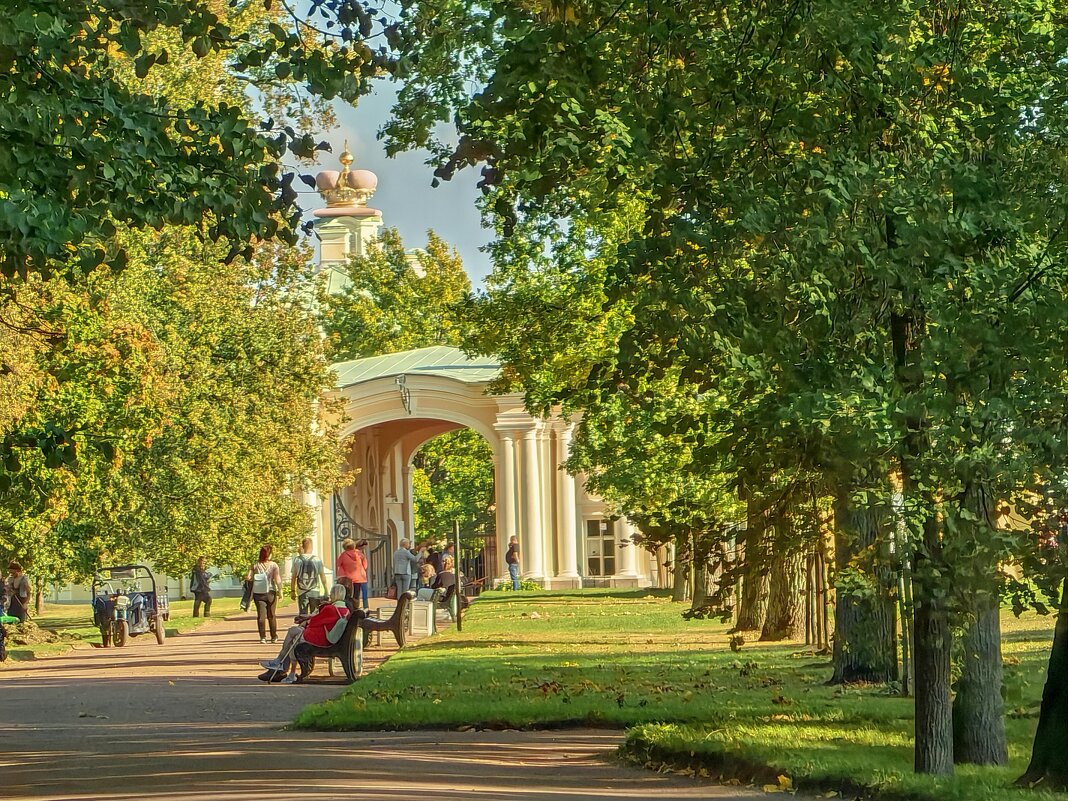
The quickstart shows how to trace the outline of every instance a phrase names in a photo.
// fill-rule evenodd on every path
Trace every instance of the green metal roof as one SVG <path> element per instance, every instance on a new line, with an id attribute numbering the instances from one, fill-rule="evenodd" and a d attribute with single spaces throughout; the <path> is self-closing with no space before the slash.
<path id="1" fill-rule="evenodd" d="M 500 374 L 500 365 L 488 358 L 471 359 L 456 347 L 436 346 L 337 363 L 332 366 L 337 374 L 337 387 L 343 388 L 384 377 L 429 375 L 453 379 L 465 383 L 488 383 Z"/>

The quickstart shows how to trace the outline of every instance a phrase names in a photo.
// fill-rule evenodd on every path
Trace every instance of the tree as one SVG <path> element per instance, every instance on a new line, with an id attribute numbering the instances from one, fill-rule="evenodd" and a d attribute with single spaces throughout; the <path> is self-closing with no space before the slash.
<path id="1" fill-rule="evenodd" d="M 366 255 L 352 257 L 345 269 L 346 283 L 341 291 L 328 299 L 324 309 L 323 324 L 338 359 L 353 359 L 436 345 L 460 345 L 456 308 L 470 290 L 470 283 L 463 269 L 459 255 L 432 231 L 428 232 L 428 242 L 425 248 L 407 252 L 395 228 L 386 230 Z"/>
<path id="2" fill-rule="evenodd" d="M 37 575 L 55 583 L 82 577 L 103 561 L 149 558 L 162 570 L 179 573 L 200 553 L 221 564 L 244 564 L 261 542 L 290 546 L 306 534 L 311 523 L 301 497 L 304 490 L 328 491 L 340 462 L 335 432 L 320 415 L 315 402 L 328 381 L 328 367 L 313 317 L 304 300 L 311 277 L 308 253 L 262 246 L 254 263 L 240 260 L 221 270 L 216 256 L 185 231 L 170 228 L 165 234 L 135 235 L 124 246 L 132 256 L 126 270 L 115 276 L 100 275 L 92 284 L 95 305 L 54 278 L 49 284 L 53 307 L 40 298 L 37 312 L 63 326 L 65 347 L 40 351 L 35 364 L 40 379 L 34 399 L 16 422 L 21 431 L 58 423 L 84 444 L 69 464 L 48 466 L 36 448 L 20 448 L 20 481 L 8 490 L 0 519 L 0 550 L 26 560 Z"/>
<path id="3" fill-rule="evenodd" d="M 158 228 L 166 224 L 197 226 L 197 234 L 212 241 L 227 240 L 233 252 L 246 252 L 251 238 L 282 236 L 292 243 L 297 212 L 291 174 L 282 174 L 277 163 L 287 149 L 301 158 L 312 155 L 313 139 L 270 124 L 260 127 L 244 102 L 201 103 L 198 99 L 148 93 L 147 87 L 129 84 L 123 73 L 131 61 L 139 79 L 175 59 L 226 57 L 250 85 L 266 87 L 293 74 L 315 94 L 355 101 L 386 62 L 362 42 L 380 18 L 359 3 L 325 0 L 314 5 L 313 16 L 331 20 L 332 32 L 323 36 L 309 21 L 277 18 L 255 3 L 241 4 L 239 14 L 200 0 L 156 0 L 135 4 L 106 0 L 77 4 L 15 0 L 0 38 L 0 70 L 6 77 L 0 124 L 6 144 L 0 166 L 0 272 L 9 277 L 31 273 L 81 275 L 105 262 L 121 268 L 124 251 L 110 238 L 117 226 Z"/>
<path id="4" fill-rule="evenodd" d="M 413 476 L 415 527 L 426 538 L 451 539 L 453 523 L 458 522 L 464 535 L 484 533 L 494 528 L 493 506 L 494 497 L 493 454 L 488 442 L 473 430 L 463 429 L 440 435 L 422 446 L 413 458 Z"/>
<path id="5" fill-rule="evenodd" d="M 577 244 L 607 239 L 614 246 L 602 280 L 604 318 L 622 326 L 603 340 L 596 325 L 576 325 L 611 353 L 586 348 L 573 378 L 544 382 L 526 356 L 512 375 L 553 390 L 533 402 L 566 401 L 581 409 L 615 389 L 680 366 L 688 382 L 748 401 L 765 399 L 764 414 L 744 417 L 749 433 L 736 465 L 797 458 L 835 480 L 852 457 L 866 468 L 891 460 L 904 481 L 904 549 L 913 557 L 916 651 L 916 769 L 949 774 L 953 760 L 950 672 L 951 613 L 972 616 L 993 592 L 988 566 L 1020 554 L 1014 538 L 995 535 L 963 502 L 972 493 L 1013 500 L 1038 489 L 1064 458 L 1055 446 L 1064 422 L 1045 412 L 1065 399 L 1057 334 L 1063 327 L 1063 104 L 1065 29 L 1046 22 L 1060 12 L 1057 3 L 1012 2 L 983 8 L 954 3 L 908 3 L 887 7 L 851 2 L 777 6 L 652 2 L 594 5 L 414 0 L 404 5 L 402 50 L 414 68 L 390 133 L 396 147 L 425 143 L 435 120 L 457 119 L 460 142 L 441 151 L 439 177 L 482 162 L 487 215 L 513 255 L 544 241 L 572 243 L 555 251 L 557 275 L 570 277 L 590 263 Z M 815 412 L 802 429 L 830 431 L 871 409 L 873 416 L 832 460 L 804 448 L 813 438 L 783 438 L 771 423 L 794 418 L 804 408 L 783 392 L 799 377 Z M 527 288 L 510 261 L 497 307 L 510 308 Z M 888 504 L 884 478 L 847 491 L 871 493 L 874 508 Z M 619 210 L 637 206 L 634 228 L 620 236 Z M 547 340 L 526 343 L 525 354 L 541 355 Z M 456 90 L 464 82 L 479 88 L 469 96 Z"/>
<path id="6" fill-rule="evenodd" d="M 21 557 L 39 579 L 60 582 L 82 577 L 105 560 L 145 558 L 175 573 L 201 552 L 220 562 L 244 563 L 259 542 L 292 543 L 309 530 L 301 493 L 333 486 L 338 460 L 336 440 L 315 405 L 328 379 L 322 344 L 308 306 L 309 253 L 261 239 L 285 228 L 272 149 L 311 147 L 294 129 L 270 143 L 249 127 L 254 119 L 248 84 L 274 93 L 269 104 L 276 108 L 288 91 L 277 65 L 319 59 L 264 6 L 210 10 L 201 4 L 152 3 L 131 9 L 104 2 L 77 8 L 18 14 L 0 36 L 0 61 L 17 53 L 7 89 L 30 102 L 26 114 L 10 103 L 0 112 L 11 147 L 0 158 L 0 206 L 14 204 L 33 217 L 28 226 L 11 217 L 0 225 L 0 261 L 20 276 L 0 286 L 0 353 L 7 384 L 0 426 L 0 552 Z M 286 51 L 271 56 L 270 75 L 235 75 L 275 45 Z M 324 73 L 316 83 L 328 94 L 332 79 Z M 351 75 L 335 87 L 356 90 Z"/>

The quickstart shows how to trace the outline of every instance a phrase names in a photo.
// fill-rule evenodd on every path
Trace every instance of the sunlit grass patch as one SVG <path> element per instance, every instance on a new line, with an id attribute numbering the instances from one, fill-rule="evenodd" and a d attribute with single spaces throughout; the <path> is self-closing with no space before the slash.
<path id="1" fill-rule="evenodd" d="M 780 789 L 780 777 L 787 786 L 886 799 L 984 801 L 1016 798 L 1043 801 L 1064 796 L 1013 790 L 1010 785 L 1027 764 L 1054 620 L 1033 615 L 1005 619 L 1005 684 L 1012 765 L 1006 768 L 960 768 L 952 781 L 915 776 L 912 772 L 913 701 L 884 686 L 830 687 L 830 660 L 797 644 L 746 643 L 737 653 L 730 650 L 726 625 L 709 621 L 684 621 L 678 606 L 659 593 L 590 591 L 563 593 L 489 594 L 475 602 L 461 632 L 453 630 L 404 650 L 335 699 L 303 710 L 296 725 L 307 728 L 374 730 L 482 727 L 537 728 L 573 726 L 629 727 L 624 756 L 656 769 L 682 771 L 705 777 L 754 781 Z"/>

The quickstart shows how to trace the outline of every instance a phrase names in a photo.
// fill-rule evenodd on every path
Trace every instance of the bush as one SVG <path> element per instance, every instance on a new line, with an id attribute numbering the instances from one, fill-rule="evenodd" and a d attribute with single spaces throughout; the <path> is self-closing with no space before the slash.
<path id="1" fill-rule="evenodd" d="M 532 580 L 521 580 L 519 590 L 522 591 L 536 591 L 544 589 L 538 583 Z M 509 592 L 513 591 L 512 582 L 508 579 L 497 582 L 493 590 Z"/>

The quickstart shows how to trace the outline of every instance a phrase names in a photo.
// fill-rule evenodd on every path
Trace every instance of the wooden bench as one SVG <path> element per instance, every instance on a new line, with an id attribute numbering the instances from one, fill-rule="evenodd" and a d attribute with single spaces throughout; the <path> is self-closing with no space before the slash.
<path id="1" fill-rule="evenodd" d="M 455 621 L 457 616 L 458 606 L 462 605 L 465 610 L 469 605 L 467 597 L 457 592 L 457 585 L 454 584 L 446 588 L 438 588 L 435 592 L 433 599 L 438 608 L 442 609 L 447 612 L 451 620 Z"/>
<path id="2" fill-rule="evenodd" d="M 382 631 L 388 631 L 392 633 L 399 647 L 403 648 L 406 644 L 410 623 L 410 608 L 416 594 L 411 591 L 405 591 L 397 600 L 397 604 L 391 616 L 385 619 L 373 617 L 364 617 L 359 624 L 364 633 L 363 643 L 365 647 L 370 645 L 372 632 L 379 632 L 379 644 Z"/>
<path id="3" fill-rule="evenodd" d="M 355 682 L 363 673 L 363 638 L 360 625 L 366 614 L 363 610 L 355 610 L 350 613 L 345 630 L 338 642 L 331 646 L 324 648 L 301 642 L 297 645 L 291 658 L 296 659 L 301 668 L 300 679 L 304 679 L 314 671 L 317 659 L 326 658 L 330 667 L 330 675 L 333 675 L 332 659 L 336 658 L 340 661 L 346 677 L 351 682 Z M 278 683 L 285 675 L 287 670 L 268 670 L 258 678 L 271 683 Z"/>
<path id="4" fill-rule="evenodd" d="M 329 660 L 336 658 L 340 661 L 346 677 L 351 682 L 355 681 L 363 674 L 363 639 L 361 635 L 360 626 L 366 614 L 363 610 L 355 610 L 350 613 L 345 630 L 337 643 L 327 648 L 321 648 L 305 643 L 298 645 L 296 650 L 302 650 L 309 655 L 309 670 L 305 673 L 301 673 L 302 680 L 313 671 L 317 660 L 323 658 Z"/>

